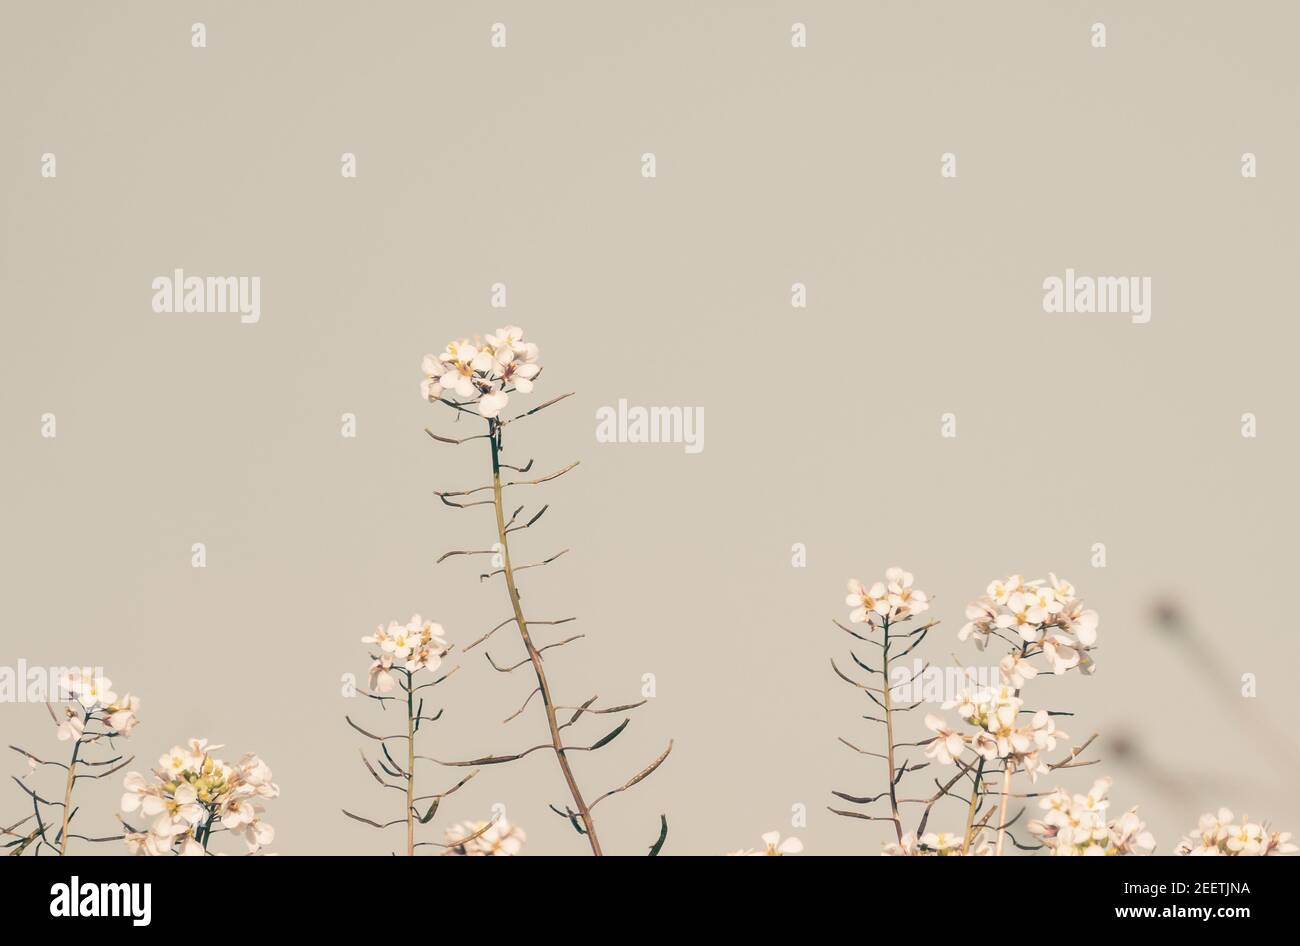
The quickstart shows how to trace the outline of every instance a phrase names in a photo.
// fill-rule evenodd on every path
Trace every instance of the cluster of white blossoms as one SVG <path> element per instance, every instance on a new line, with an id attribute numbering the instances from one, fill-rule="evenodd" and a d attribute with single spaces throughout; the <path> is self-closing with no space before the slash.
<path id="1" fill-rule="evenodd" d="M 274 829 L 260 818 L 263 810 L 254 800 L 275 798 L 280 794 L 269 767 L 255 754 L 247 754 L 233 768 L 211 754 L 222 746 L 209 746 L 206 739 L 191 739 L 186 746 L 177 746 L 160 758 L 151 780 L 136 771 L 126 775 L 121 807 L 125 813 L 139 812 L 154 819 L 146 831 L 127 833 L 125 840 L 131 854 L 158 856 L 176 853 L 183 855 L 204 855 L 207 840 L 218 827 L 243 839 L 250 853 L 256 853 L 274 839 Z"/>
<path id="2" fill-rule="evenodd" d="M 371 690 L 381 693 L 391 692 L 395 685 L 394 668 L 400 668 L 410 673 L 423 669 L 436 670 L 448 650 L 442 625 L 423 619 L 416 613 L 405 626 L 393 620 L 386 628 L 379 624 L 374 634 L 361 638 L 361 642 L 378 647 L 369 671 L 369 685 Z"/>
<path id="3" fill-rule="evenodd" d="M 526 832 L 503 817 L 490 825 L 486 822 L 467 822 L 447 828 L 446 843 L 451 854 L 470 856 L 514 856 L 519 854 L 526 839 Z M 465 838 L 471 839 L 460 843 Z"/>
<path id="4" fill-rule="evenodd" d="M 781 856 L 799 854 L 805 849 L 799 838 L 791 837 L 782 840 L 778 831 L 773 831 L 762 834 L 763 850 L 746 849 L 730 852 L 727 856 Z"/>
<path id="5" fill-rule="evenodd" d="M 1207 813 L 1201 816 L 1196 831 L 1181 841 L 1176 850 L 1178 855 L 1205 856 L 1273 856 L 1293 853 L 1300 849 L 1292 842 L 1290 832 L 1269 832 L 1266 827 L 1243 818 L 1238 824 L 1229 808 L 1222 808 L 1216 813 Z"/>
<path id="6" fill-rule="evenodd" d="M 846 604 L 851 608 L 850 621 L 854 623 L 868 623 L 874 627 L 877 621 L 889 620 L 890 624 L 927 611 L 930 606 L 926 592 L 913 588 L 913 574 L 897 567 L 887 569 L 884 583 L 878 581 L 868 587 L 856 579 L 849 580 Z"/>
<path id="7" fill-rule="evenodd" d="M 76 668 L 63 675 L 59 682 L 63 690 L 80 709 L 70 706 L 64 708 L 64 717 L 58 726 L 57 735 L 61 741 L 78 741 L 84 736 L 86 723 L 95 720 L 101 721 L 108 735 L 128 737 L 139 721 L 140 699 L 128 693 L 120 697 L 112 690 L 112 681 L 90 668 Z"/>
<path id="8" fill-rule="evenodd" d="M 1074 794 L 1059 788 L 1040 800 L 1039 805 L 1046 813 L 1043 817 L 1028 824 L 1028 830 L 1041 840 L 1050 856 L 1116 856 L 1152 852 L 1156 842 L 1138 815 L 1136 806 L 1114 820 L 1106 820 L 1110 803 L 1107 797 L 1112 781 L 1109 777 L 1097 780 L 1086 795 Z"/>
<path id="9" fill-rule="evenodd" d="M 426 377 L 421 384 L 421 395 L 431 402 L 451 395 L 461 404 L 476 403 L 478 412 L 485 418 L 496 418 L 508 402 L 510 391 L 529 392 L 533 389 L 533 380 L 540 371 L 537 344 L 523 341 L 523 329 L 507 325 L 482 339 L 451 341 L 440 355 L 426 355 L 421 366 Z"/>
<path id="10" fill-rule="evenodd" d="M 914 832 L 903 834 L 901 841 L 887 843 L 882 850 L 882 856 L 963 856 L 962 848 L 964 836 L 947 832 L 927 833 L 918 838 Z M 977 835 L 973 840 L 969 852 L 969 856 L 992 856 L 994 852 L 993 846 Z"/>
<path id="11" fill-rule="evenodd" d="M 943 718 L 928 713 L 924 723 L 937 736 L 927 744 L 926 755 L 945 765 L 951 765 L 968 748 L 986 760 L 1005 759 L 1024 769 L 1034 782 L 1046 763 L 1040 754 L 1055 750 L 1058 739 L 1068 738 L 1068 734 L 1056 728 L 1055 722 L 1047 711 L 1039 710 L 1022 726 L 1020 719 L 1023 702 L 1008 685 L 995 688 L 982 688 L 972 694 L 963 692 L 954 699 L 943 704 L 943 709 L 955 709 L 964 722 L 973 728 L 973 733 L 951 729 Z"/>
<path id="12" fill-rule="evenodd" d="M 975 646 L 982 650 L 988 645 L 989 637 L 997 633 L 1017 648 L 1001 661 L 1002 678 L 1018 688 L 1039 673 L 1028 659 L 1043 654 L 1055 674 L 1076 668 L 1083 673 L 1092 673 L 1096 668 L 1090 652 L 1097 643 L 1097 612 L 1085 609 L 1072 584 L 1049 573 L 1047 578 L 1027 581 L 1019 575 L 991 581 L 984 596 L 966 605 L 966 623 L 956 635 L 961 640 L 975 639 Z"/>

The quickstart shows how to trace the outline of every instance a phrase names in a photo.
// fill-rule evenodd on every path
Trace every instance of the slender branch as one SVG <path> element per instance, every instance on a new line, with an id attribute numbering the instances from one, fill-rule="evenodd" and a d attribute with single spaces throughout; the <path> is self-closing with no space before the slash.
<path id="1" fill-rule="evenodd" d="M 64 763 L 42 759 L 22 748 L 11 744 L 9 748 L 25 757 L 38 765 L 49 766 L 55 766 L 66 770 L 69 767 Z"/>
<path id="2" fill-rule="evenodd" d="M 534 525 L 545 513 L 549 508 L 549 504 L 545 505 L 525 523 L 521 525 L 513 525 L 513 517 L 506 530 L 507 534 L 527 529 Z"/>
<path id="3" fill-rule="evenodd" d="M 916 833 L 917 838 L 923 836 L 933 807 L 939 800 L 949 794 L 949 789 L 965 776 L 965 772 L 959 771 L 946 784 L 940 785 L 935 779 L 938 790 L 935 795 L 925 801 L 926 806 L 917 828 Z"/>
<path id="4" fill-rule="evenodd" d="M 558 559 L 567 553 L 570 549 L 564 549 L 552 555 L 542 561 L 513 567 L 512 572 L 516 572 L 547 565 Z M 507 574 L 506 566 L 480 575 L 480 581 L 486 580 L 499 574 Z M 500 532 L 504 536 L 505 532 Z"/>
<path id="5" fill-rule="evenodd" d="M 373 740 L 381 742 L 393 739 L 410 739 L 409 735 L 403 734 L 397 734 L 386 736 L 378 736 L 360 727 L 347 716 L 345 716 L 345 721 L 355 730 Z"/>
<path id="6" fill-rule="evenodd" d="M 602 851 L 590 809 L 578 786 L 564 749 L 549 684 L 543 668 L 541 655 L 532 642 L 522 608 L 511 561 L 502 498 L 500 447 L 502 422 L 490 420 L 489 424 L 493 486 L 493 502 L 497 521 L 498 539 L 502 549 L 503 571 L 517 626 L 537 679 L 551 737 L 551 744 L 585 830 L 593 855 L 600 856 Z M 552 401 L 531 410 L 515 419 L 531 414 L 549 405 Z M 540 481 L 551 479 L 574 467 L 573 465 Z"/>
<path id="7" fill-rule="evenodd" d="M 564 394 L 551 399 L 514 417 L 499 423 L 500 428 L 501 427 L 537 413 L 544 409 L 568 398 L 572 396 L 573 392 L 568 392 Z"/>
<path id="8" fill-rule="evenodd" d="M 503 720 L 503 724 L 508 723 L 522 714 L 531 701 L 533 697 L 540 692 L 540 687 L 532 689 L 519 709 Z"/>
<path id="9" fill-rule="evenodd" d="M 482 434 L 460 439 L 450 438 L 438 435 L 426 428 L 426 432 L 430 437 L 436 441 L 453 445 L 459 445 L 472 440 L 483 439 L 487 436 Z"/>
<path id="10" fill-rule="evenodd" d="M 517 619 L 512 615 L 501 622 L 479 638 L 464 648 L 465 653 L 471 650 L 488 639 L 499 630 Z M 534 626 L 553 625 L 557 625 L 575 621 L 577 617 L 570 617 L 551 621 L 538 621 L 534 620 L 529 623 Z"/>
<path id="11" fill-rule="evenodd" d="M 1081 765 L 1094 764 L 1092 763 L 1076 763 L 1077 757 L 1081 754 L 1097 739 L 1099 734 L 1095 732 L 1090 736 L 1080 745 L 1071 750 L 1067 757 L 1061 761 L 1048 766 L 1048 770 L 1056 770 L 1062 768 L 1074 767 Z"/>
<path id="12" fill-rule="evenodd" d="M 667 758 L 673 747 L 671 739 L 665 751 L 648 766 L 639 772 L 621 786 L 608 791 L 593 801 L 591 807 L 593 808 L 606 798 L 627 790 L 646 778 L 656 770 Z"/>

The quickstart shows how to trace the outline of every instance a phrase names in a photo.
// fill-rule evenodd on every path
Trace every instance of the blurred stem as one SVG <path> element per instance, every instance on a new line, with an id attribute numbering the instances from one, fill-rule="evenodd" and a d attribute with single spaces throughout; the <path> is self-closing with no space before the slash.
<path id="1" fill-rule="evenodd" d="M 995 856 L 1002 856 L 1008 806 L 1011 795 L 1011 782 L 1015 764 L 1008 758 L 1004 768 L 1004 774 L 995 849 Z"/>
<path id="2" fill-rule="evenodd" d="M 541 656 L 531 640 L 521 606 L 510 557 L 503 504 L 500 474 L 501 426 L 499 421 L 492 419 L 488 420 L 491 450 L 493 497 L 499 542 L 501 549 L 503 571 L 517 626 L 536 676 L 549 727 L 552 745 L 594 856 L 600 856 L 602 852 L 590 810 L 580 791 L 565 753 L 550 688 L 542 664 Z"/>
<path id="3" fill-rule="evenodd" d="M 972 830 L 978 802 L 980 785 L 985 759 L 981 756 L 977 765 L 971 795 L 962 848 L 962 855 L 968 854 L 972 839 Z"/>
<path id="4" fill-rule="evenodd" d="M 1000 805 L 998 829 L 996 839 L 995 856 L 1001 856 L 1003 851 L 1004 831 L 1010 794 L 1011 777 L 1014 771 L 1014 764 L 1011 758 L 1006 758 L 1004 765 L 1004 775 Z M 1022 659 L 1027 655 L 1030 642 L 1026 641 L 1021 644 L 1020 655 Z M 975 796 L 973 792 L 971 806 L 971 816 L 974 812 Z M 1014 691 L 1014 695 L 1018 698 L 1022 688 L 1017 687 Z M 1037 633 L 1042 634 L 1045 626 L 1040 625 Z M 968 819 L 968 833 L 970 823 Z M 976 788 L 978 790 L 978 777 Z"/>
<path id="5" fill-rule="evenodd" d="M 882 689 L 882 703 L 885 719 L 887 742 L 888 788 L 892 814 L 898 842 L 902 844 L 903 834 L 895 787 L 895 766 L 891 687 L 889 676 L 889 620 L 886 615 L 883 619 L 884 639 L 882 673 L 883 680 Z"/>

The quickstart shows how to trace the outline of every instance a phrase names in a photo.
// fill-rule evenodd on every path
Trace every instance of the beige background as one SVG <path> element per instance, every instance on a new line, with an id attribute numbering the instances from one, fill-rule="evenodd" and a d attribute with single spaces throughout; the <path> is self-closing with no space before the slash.
<path id="1" fill-rule="evenodd" d="M 873 739 L 856 693 L 832 677 L 827 658 L 844 654 L 842 584 L 902 563 L 937 600 L 930 658 L 949 662 L 963 606 L 995 575 L 1057 571 L 1072 579 L 1102 616 L 1098 675 L 1043 681 L 1044 702 L 1078 711 L 1071 734 L 1102 730 L 1105 765 L 1071 774 L 1075 787 L 1108 770 L 1118 805 L 1139 804 L 1166 852 L 1204 809 L 1222 804 L 1300 830 L 1291 735 L 1294 713 L 1295 345 L 1297 7 L 1289 3 L 166 3 L 5 3 L 0 31 L 0 281 L 4 520 L 0 541 L 3 662 L 96 663 L 145 702 L 132 747 L 146 761 L 192 734 L 264 755 L 284 790 L 270 812 L 280 853 L 385 853 L 395 845 L 337 815 L 340 806 L 392 818 L 401 808 L 362 771 L 345 712 L 383 726 L 373 704 L 339 697 L 341 675 L 366 668 L 360 637 L 381 620 L 431 614 L 463 645 L 508 614 L 504 593 L 463 559 L 433 567 L 439 552 L 491 542 L 489 512 L 444 509 L 430 490 L 481 483 L 486 451 L 433 445 L 421 428 L 450 414 L 417 398 L 420 356 L 456 336 L 518 322 L 540 346 L 546 371 L 534 401 L 571 388 L 577 397 L 521 427 L 510 446 L 545 471 L 580 458 L 576 472 L 527 498 L 553 507 L 516 545 L 522 561 L 572 546 L 570 557 L 520 579 L 534 617 L 577 615 L 588 637 L 548 661 L 561 701 L 636 699 L 642 673 L 656 674 L 658 695 L 613 746 L 575 763 L 589 794 L 620 782 L 676 738 L 673 756 L 651 780 L 600 807 L 607 848 L 642 853 L 669 813 L 668 853 L 716 853 L 752 844 L 805 803 L 809 852 L 876 853 L 887 829 L 829 815 L 830 790 L 879 791 L 880 767 L 835 743 Z M 495 673 L 476 653 L 440 694 L 448 711 L 427 751 L 452 758 L 521 749 L 543 734 L 538 708 L 502 728 L 531 684 Z M 585 844 L 543 806 L 566 800 L 555 761 L 543 755 L 485 773 L 445 810 L 450 819 L 481 817 L 497 801 L 529 832 L 529 853 L 582 853 Z M 172 271 L 261 275 L 263 319 L 152 313 L 150 279 Z M 1065 271 L 1152 276 L 1154 319 L 1042 313 L 1040 283 Z M 616 401 L 706 408 L 706 449 L 595 443 L 594 411 Z M 1149 618 L 1157 597 L 1181 600 L 1217 660 L 1207 676 Z M 61 753 L 43 708 L 0 705 L 4 739 Z M 118 787 L 89 785 L 82 800 L 107 830 Z M 489 309 L 489 285 L 508 282 L 509 310 Z M 809 309 L 790 309 L 793 281 L 809 284 Z M 789 47 L 793 21 L 808 23 L 809 48 Z M 939 177 L 943 151 L 958 154 L 958 180 Z M 1243 151 L 1259 155 L 1258 180 L 1239 176 Z M 508 24 L 508 49 L 488 47 L 494 21 Z M 643 151 L 658 154 L 658 179 L 639 176 Z M 1258 699 L 1238 697 L 1244 672 L 1258 674 Z M 1089 47 L 1092 22 L 1107 24 L 1109 48 Z M 41 153 L 57 154 L 58 179 L 39 177 Z M 207 570 L 190 568 L 191 543 L 207 543 Z M 940 439 L 939 416 L 957 414 L 959 437 Z M 1115 758 L 1121 734 L 1140 749 L 1138 762 Z M 208 49 L 189 47 L 195 20 L 208 24 Z M 358 415 L 358 438 L 339 437 L 341 413 Z M 358 155 L 359 179 L 339 176 L 344 151 Z M 1089 567 L 1092 543 L 1107 543 L 1109 567 Z M 1257 440 L 1238 434 L 1245 411 L 1259 416 Z M 58 415 L 58 439 L 38 435 L 45 411 Z M 808 568 L 790 567 L 792 543 L 807 543 Z"/>

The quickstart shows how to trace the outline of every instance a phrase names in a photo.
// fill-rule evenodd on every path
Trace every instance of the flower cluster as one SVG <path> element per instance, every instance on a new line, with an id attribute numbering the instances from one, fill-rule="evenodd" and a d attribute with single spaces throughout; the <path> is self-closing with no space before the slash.
<path id="1" fill-rule="evenodd" d="M 64 707 L 64 719 L 58 724 L 57 736 L 62 741 L 78 741 L 84 736 L 86 723 L 96 720 L 103 723 L 107 735 L 128 737 L 139 721 L 140 699 L 128 693 L 120 697 L 112 690 L 112 682 L 91 668 L 76 668 L 64 675 L 60 681 L 63 690 L 77 706 Z"/>
<path id="2" fill-rule="evenodd" d="M 1027 581 L 1020 574 L 990 583 L 984 596 L 971 603 L 966 610 L 967 622 L 957 634 L 962 641 L 973 638 L 981 651 L 987 646 L 990 636 L 997 635 L 1012 643 L 1017 650 L 1001 662 L 1003 679 L 1017 687 L 1039 672 L 1028 659 L 1043 654 L 1055 675 L 1077 667 L 1082 673 L 1092 673 L 1096 667 L 1089 652 L 1096 646 L 1098 619 L 1096 612 L 1085 609 L 1073 586 L 1051 574 L 1049 578 Z"/>
<path id="3" fill-rule="evenodd" d="M 973 695 L 965 692 L 943 705 L 944 709 L 955 709 L 963 721 L 974 728 L 974 733 L 965 733 L 950 729 L 944 718 L 928 713 L 924 723 L 937 736 L 927 744 L 926 755 L 943 764 L 952 764 L 968 747 L 986 760 L 1007 759 L 1025 770 L 1034 782 L 1045 765 L 1040 753 L 1056 749 L 1057 740 L 1067 738 L 1068 734 L 1057 729 L 1053 719 L 1045 709 L 1035 712 L 1026 726 L 1019 723 L 1023 702 L 1009 686 L 978 689 Z"/>
<path id="4" fill-rule="evenodd" d="M 468 856 L 514 856 L 519 854 L 526 839 L 526 832 L 503 817 L 490 824 L 486 822 L 468 822 L 447 828 L 446 842 L 450 854 Z"/>
<path id="5" fill-rule="evenodd" d="M 885 845 L 882 851 L 882 856 L 963 856 L 963 835 L 946 832 L 926 833 L 918 839 L 915 833 L 907 832 L 899 842 L 891 842 Z M 969 853 L 973 856 L 991 856 L 994 852 L 992 845 L 977 836 L 972 842 Z"/>
<path id="6" fill-rule="evenodd" d="M 423 619 L 416 613 L 405 626 L 394 621 L 386 627 L 379 625 L 374 634 L 360 638 L 363 643 L 378 646 L 378 651 L 369 670 L 369 689 L 382 693 L 390 692 L 397 683 L 392 671 L 396 666 L 411 674 L 422 669 L 436 670 L 440 665 L 442 658 L 449 651 L 441 625 Z"/>
<path id="7" fill-rule="evenodd" d="M 732 852 L 727 856 L 781 856 L 799 854 L 804 850 L 803 844 L 798 838 L 790 837 L 782 841 L 778 831 L 764 833 L 761 837 L 764 846 L 762 850 L 745 849 Z"/>
<path id="8" fill-rule="evenodd" d="M 247 754 L 233 767 L 211 754 L 222 746 L 209 746 L 206 739 L 191 739 L 186 746 L 177 746 L 161 757 L 151 780 L 136 771 L 125 776 L 121 809 L 128 814 L 137 811 L 154 819 L 146 831 L 131 831 L 125 838 L 129 850 L 136 855 L 203 855 L 215 828 L 230 832 L 244 839 L 249 853 L 256 853 L 274 839 L 274 829 L 260 818 L 263 810 L 254 800 L 276 798 L 280 793 L 269 768 L 257 755 Z"/>
<path id="9" fill-rule="evenodd" d="M 868 587 L 856 579 L 849 580 L 846 604 L 851 608 L 850 621 L 854 623 L 868 623 L 874 627 L 877 620 L 900 621 L 928 610 L 929 606 L 928 596 L 925 592 L 913 587 L 913 574 L 897 567 L 887 569 L 884 583 L 878 581 Z"/>
<path id="10" fill-rule="evenodd" d="M 1293 853 L 1300 849 L 1292 842 L 1290 832 L 1270 832 L 1263 826 L 1243 818 L 1241 823 L 1236 823 L 1232 811 L 1222 807 L 1217 813 L 1207 813 L 1201 816 L 1196 831 L 1181 841 L 1176 850 L 1178 855 L 1207 856 L 1271 856 Z"/>
<path id="11" fill-rule="evenodd" d="M 508 395 L 511 391 L 530 392 L 541 369 L 538 363 L 538 345 L 523 341 L 523 329 L 507 325 L 482 339 L 451 341 L 438 356 L 430 354 L 424 357 L 422 367 L 425 377 L 421 385 L 421 394 L 426 400 L 435 401 L 451 394 L 462 404 L 476 402 L 478 412 L 485 418 L 496 418 L 508 402 Z"/>
<path id="12" fill-rule="evenodd" d="M 1130 809 L 1118 818 L 1108 821 L 1110 778 L 1097 779 L 1086 795 L 1074 794 L 1059 788 L 1039 801 L 1040 806 L 1046 813 L 1041 819 L 1029 822 L 1028 830 L 1040 839 L 1051 856 L 1115 856 L 1151 852 L 1155 846 L 1154 839 L 1138 816 L 1136 807 Z"/>

